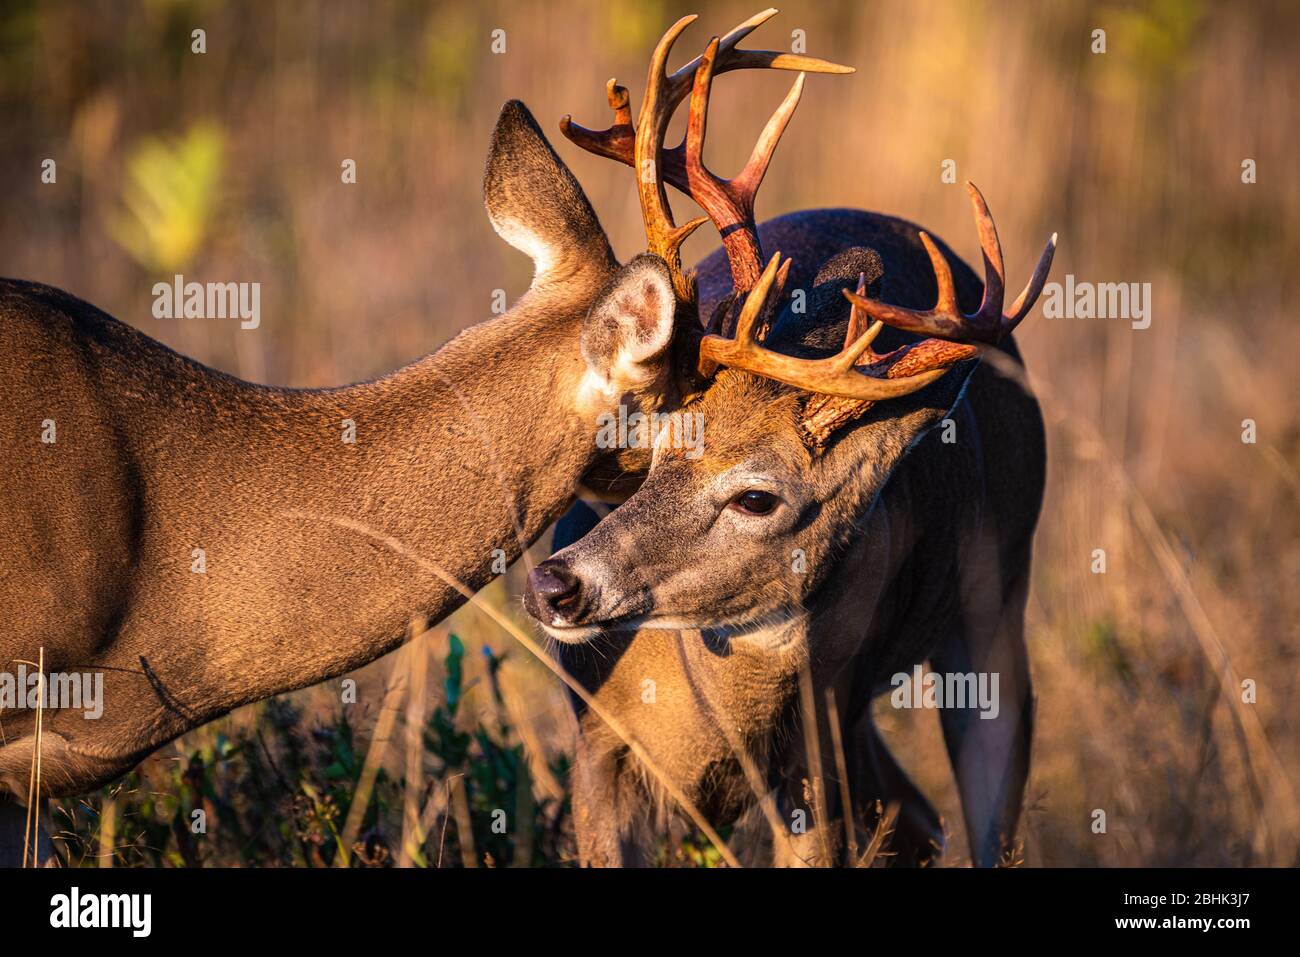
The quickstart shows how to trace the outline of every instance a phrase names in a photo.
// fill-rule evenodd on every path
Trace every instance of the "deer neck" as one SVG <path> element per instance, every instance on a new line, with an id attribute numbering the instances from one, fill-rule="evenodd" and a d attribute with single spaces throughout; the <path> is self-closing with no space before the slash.
<path id="1" fill-rule="evenodd" d="M 561 318 L 533 293 L 509 314 L 473 327 L 436 352 L 378 381 L 338 389 L 287 391 L 243 387 L 231 398 L 239 413 L 207 430 L 205 444 L 190 453 L 168 449 L 169 473 L 192 479 L 165 486 L 156 513 L 176 516 L 159 545 L 190 562 L 190 544 L 204 549 L 204 570 L 173 575 L 139 612 L 143 641 L 132 643 L 193 724 L 246 703 L 343 674 L 395 648 L 413 614 L 439 620 L 499 574 L 565 510 L 582 475 L 596 459 L 594 423 L 574 405 L 583 367 L 579 347 L 581 314 Z M 180 644 L 168 639 L 179 627 L 200 640 Z M 214 487 L 203 485 L 203 474 L 227 477 Z"/>

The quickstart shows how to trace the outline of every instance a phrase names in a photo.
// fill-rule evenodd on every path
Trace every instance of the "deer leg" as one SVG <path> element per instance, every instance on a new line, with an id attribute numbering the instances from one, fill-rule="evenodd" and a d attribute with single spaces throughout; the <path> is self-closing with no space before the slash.
<path id="1" fill-rule="evenodd" d="M 992 707 L 940 708 L 942 730 L 958 788 L 975 866 L 996 866 L 1007 861 L 1013 849 L 1029 768 L 1034 706 L 1024 631 L 1024 609 L 1027 596 L 1027 576 L 1020 578 L 1007 592 L 1008 597 L 990 627 L 965 627 L 931 657 L 931 667 L 940 674 L 976 674 L 977 680 L 986 675 L 989 688 L 994 674 L 998 683 Z"/>
<path id="2" fill-rule="evenodd" d="M 875 802 L 880 801 L 882 811 L 894 802 L 899 805 L 898 815 L 883 850 L 893 855 L 890 860 L 893 865 L 915 867 L 928 865 L 943 853 L 944 843 L 942 822 L 936 810 L 895 759 L 878 732 L 869 713 L 864 714 L 854 731 L 856 755 L 859 761 L 857 807 L 868 841 L 879 817 Z"/>
<path id="3" fill-rule="evenodd" d="M 580 734 L 572 774 L 572 796 L 575 828 L 580 864 L 589 867 L 636 867 L 649 866 L 640 826 L 648 812 L 647 802 L 627 764 L 628 758 L 623 747 L 602 747 L 584 734 Z"/>

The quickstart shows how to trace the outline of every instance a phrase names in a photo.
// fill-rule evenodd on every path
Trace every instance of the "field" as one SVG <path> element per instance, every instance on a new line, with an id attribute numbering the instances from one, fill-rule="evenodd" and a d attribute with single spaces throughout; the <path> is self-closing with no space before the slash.
<path id="1" fill-rule="evenodd" d="M 1026 275 L 1044 237 L 1060 231 L 1053 280 L 1150 284 L 1149 320 L 1029 317 L 1017 335 L 1048 421 L 1049 477 L 1027 620 L 1039 715 L 1020 857 L 1023 866 L 1300 865 L 1300 417 L 1295 400 L 1300 196 L 1293 153 L 1300 9 L 1289 3 L 791 3 L 750 44 L 781 49 L 803 30 L 809 52 L 858 67 L 853 77 L 812 78 L 760 196 L 759 218 L 807 207 L 852 205 L 922 222 L 975 264 L 980 256 L 963 189 L 943 181 L 945 160 L 980 186 L 996 217 L 1012 276 Z M 703 17 L 682 42 L 692 48 L 757 11 L 740 3 L 634 3 L 285 5 L 143 0 L 130 4 L 8 3 L 0 17 L 0 173 L 8 187 L 0 218 L 0 273 L 59 285 L 197 360 L 254 381 L 314 387 L 369 379 L 425 353 L 489 314 L 496 289 L 513 302 L 528 285 L 529 263 L 492 234 L 478 191 L 489 133 L 504 100 L 523 98 L 587 191 L 623 260 L 645 247 L 631 175 L 562 141 L 557 118 L 604 126 L 604 79 L 617 75 L 638 97 L 647 53 L 668 23 L 693 9 Z M 87 866 L 561 865 L 574 857 L 566 775 L 575 736 L 562 685 L 519 641 L 480 610 L 470 607 L 355 675 L 355 704 L 339 680 L 245 709 L 176 741 L 102 793 L 55 802 L 51 819 L 72 863 Z M 151 285 L 175 273 L 262 282 L 261 327 L 153 319 Z M 879 709 L 889 744 L 941 810 L 952 836 L 946 865 L 967 862 L 960 813 L 934 715 Z M 718 80 L 709 144 L 714 169 L 738 169 L 788 78 L 763 75 Z M 697 833 L 682 831 L 664 843 L 662 864 L 711 867 L 720 857 Z M 521 564 L 481 596 L 526 632 Z M 496 808 L 535 825 L 504 836 L 492 828 Z M 708 254 L 717 238 L 705 228 L 685 248 L 688 263 Z M 57 157 L 57 189 L 40 181 L 43 158 Z M 191 53 L 193 27 L 206 30 L 206 53 Z M 340 181 L 343 160 L 356 160 L 356 184 Z M 196 808 L 208 817 L 204 835 L 188 827 Z"/>

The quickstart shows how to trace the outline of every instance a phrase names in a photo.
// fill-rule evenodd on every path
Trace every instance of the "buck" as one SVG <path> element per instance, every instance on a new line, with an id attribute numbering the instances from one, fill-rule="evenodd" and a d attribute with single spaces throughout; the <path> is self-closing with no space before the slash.
<path id="1" fill-rule="evenodd" d="M 1040 409 L 1023 384 L 1012 331 L 1031 309 L 1051 268 L 1054 236 L 1021 295 L 1004 311 L 1004 265 L 994 223 L 979 190 L 969 187 L 985 263 L 984 283 L 945 246 L 909 221 L 848 209 L 801 211 L 755 226 L 754 196 L 802 89 L 802 75 L 763 132 L 748 164 L 734 180 L 719 179 L 702 161 L 712 77 L 727 70 L 775 65 L 735 44 L 771 11 L 710 42 L 703 56 L 668 74 L 666 57 L 691 16 L 673 26 L 656 47 L 635 128 L 625 89 L 610 81 L 608 96 L 616 123 L 603 132 L 562 124 L 570 140 L 636 168 L 649 248 L 670 275 L 679 306 L 659 375 L 678 381 L 684 409 L 704 418 L 703 454 L 693 459 L 666 441 L 656 445 L 640 489 L 578 540 L 572 521 L 557 536 L 557 553 L 532 571 L 525 600 L 564 664 L 624 732 L 623 738 L 581 702 L 573 797 L 580 858 L 589 865 L 645 864 L 666 814 L 663 783 L 637 761 L 628 739 L 636 740 L 671 784 L 716 826 L 763 815 L 771 831 L 771 859 L 780 864 L 858 863 L 878 806 L 898 806 L 891 847 L 900 862 L 925 863 L 937 855 L 944 839 L 936 812 L 884 746 L 872 722 L 871 700 L 925 659 L 939 674 L 997 674 L 1000 708 L 944 708 L 942 726 L 976 865 L 1000 864 L 1012 849 L 1028 769 L 1033 703 L 1023 628 L 1033 537 L 1043 494 L 1045 451 Z M 721 234 L 725 248 L 701 262 L 694 278 L 680 267 L 680 241 L 704 220 L 675 225 L 664 183 L 689 194 Z M 682 146 L 663 148 L 668 119 L 689 94 L 689 118 Z M 782 294 L 793 287 L 809 291 L 802 315 Z M 945 444 L 933 428 L 950 421 L 956 440 Z"/>
<path id="2" fill-rule="evenodd" d="M 376 381 L 320 390 L 275 388 L 243 382 L 190 360 L 63 291 L 30 282 L 0 279 L 0 475 L 0 609 L 0 670 L 103 674 L 103 716 L 88 721 L 80 710 L 27 709 L 0 713 L 0 855 L 13 864 L 31 832 L 20 804 L 35 795 L 75 794 L 105 784 L 175 737 L 239 706 L 343 674 L 394 649 L 414 613 L 440 620 L 493 577 L 502 551 L 512 561 L 566 510 L 582 477 L 599 464 L 596 420 L 630 407 L 650 413 L 677 399 L 656 372 L 666 343 L 654 336 L 675 302 L 665 269 L 643 257 L 620 267 L 584 193 L 520 102 L 511 101 L 496 122 L 484 180 L 485 204 L 496 232 L 535 261 L 533 283 L 511 311 L 470 328 L 436 352 Z M 355 427 L 355 443 L 342 440 L 345 419 Z"/>

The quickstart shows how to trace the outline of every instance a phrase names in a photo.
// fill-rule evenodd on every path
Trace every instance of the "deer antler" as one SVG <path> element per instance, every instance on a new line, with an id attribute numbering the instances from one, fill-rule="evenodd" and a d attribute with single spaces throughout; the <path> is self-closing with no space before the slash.
<path id="1" fill-rule="evenodd" d="M 777 274 L 781 253 L 775 253 L 746 299 L 737 322 L 735 338 L 707 334 L 700 343 L 701 373 L 707 375 L 719 364 L 749 372 L 820 395 L 869 402 L 910 394 L 938 378 L 951 365 L 976 355 L 977 347 L 930 339 L 880 356 L 869 348 L 885 324 L 878 321 L 866 328 L 855 306 L 843 349 L 834 356 L 823 359 L 803 359 L 764 348 L 755 334 L 756 319 L 764 311 Z M 865 278 L 859 282 L 859 291 L 865 290 Z"/>
<path id="2" fill-rule="evenodd" d="M 613 126 L 600 132 L 574 125 L 569 115 L 560 120 L 562 134 L 588 151 L 632 165 L 637 172 L 638 191 L 646 227 L 649 250 L 667 260 L 679 300 L 694 303 L 693 281 L 681 268 L 680 245 L 706 220 L 702 217 L 676 227 L 663 184 L 668 182 L 698 203 L 721 234 L 732 272 L 735 294 L 743 294 L 757 282 L 762 261 L 753 214 L 754 198 L 780 136 L 798 102 L 803 83 L 802 75 L 764 130 L 746 167 L 732 180 L 721 180 L 704 167 L 702 155 L 707 106 L 713 75 L 740 69 L 778 69 L 820 73 L 852 73 L 853 68 L 802 55 L 739 49 L 736 44 L 778 12 L 771 8 L 745 21 L 721 39 L 714 37 L 704 53 L 669 75 L 666 61 L 676 39 L 696 18 L 695 14 L 682 18 L 665 33 L 654 51 L 636 127 L 632 123 L 627 89 L 611 79 L 607 85 L 607 99 L 616 116 Z M 676 148 L 665 149 L 662 144 L 670 117 L 689 92 L 692 98 L 687 136 Z"/>
<path id="3" fill-rule="evenodd" d="M 900 395 L 914 391 L 943 375 L 952 365 L 975 357 L 979 350 L 977 346 L 929 338 L 882 355 L 868 348 L 855 367 L 859 372 L 905 386 Z M 874 404 L 874 400 L 817 393 L 811 396 L 803 410 L 799 429 L 812 446 L 821 446 L 842 426 L 858 418 Z M 861 339 L 873 340 L 885 325 L 878 320 L 868 326 L 865 312 L 855 303 L 851 309 L 849 325 L 846 334 L 846 346 Z M 865 276 L 860 275 L 856 295 L 863 296 L 866 288 Z"/>
<path id="4" fill-rule="evenodd" d="M 930 257 L 938 285 L 938 301 L 934 309 L 920 313 L 865 297 L 865 276 L 860 276 L 857 292 L 843 291 L 852 308 L 843 350 L 832 358 L 817 360 L 801 359 L 764 349 L 754 332 L 755 318 L 768 307 L 765 301 L 780 254 L 776 254 L 747 298 L 733 339 L 707 334 L 700 343 L 700 373 L 711 376 L 717 365 L 726 365 L 789 384 L 814 394 L 805 407 L 800 429 L 815 445 L 821 445 L 837 428 L 861 415 L 874 401 L 910 394 L 938 378 L 952 365 L 977 356 L 981 345 L 995 345 L 1013 330 L 1033 306 L 1046 280 L 1055 250 L 1056 234 L 1051 237 L 1027 286 L 1013 304 L 1010 314 L 1003 314 L 1004 266 L 996 229 L 984 199 L 974 184 L 969 185 L 986 264 L 986 281 L 980 309 L 970 316 L 960 313 L 949 265 L 929 236 L 923 231 L 919 235 Z M 870 346 L 885 324 L 929 337 L 883 355 L 875 353 Z"/>
<path id="5" fill-rule="evenodd" d="M 919 234 L 935 270 L 940 294 L 935 308 L 921 313 L 865 298 L 864 280 L 855 293 L 845 292 L 853 306 L 844 348 L 832 358 L 814 360 L 785 355 L 762 347 L 791 264 L 777 253 L 763 269 L 753 203 L 777 144 L 799 102 L 806 73 L 851 73 L 853 68 L 802 55 L 738 49 L 738 42 L 777 13 L 771 8 L 745 21 L 721 39 L 713 37 L 703 54 L 669 75 L 666 62 L 676 39 L 697 17 L 685 16 L 664 33 L 653 54 L 637 123 L 633 126 L 627 89 L 612 79 L 606 85 L 615 124 L 603 131 L 588 130 L 563 117 L 560 124 L 563 135 L 586 150 L 634 166 L 649 248 L 668 263 L 676 296 L 683 303 L 695 304 L 694 280 L 681 269 L 680 246 L 706 219 L 699 217 L 679 227 L 675 224 L 663 183 L 669 183 L 696 201 L 721 234 L 733 277 L 733 294 L 717 311 L 699 345 L 698 372 L 707 379 L 722 365 L 742 369 L 814 393 L 805 408 L 804 434 L 819 445 L 840 425 L 861 414 L 875 401 L 910 394 L 940 377 L 951 365 L 978 355 L 978 344 L 994 345 L 1013 330 L 1034 304 L 1050 268 L 1056 237 L 1049 242 L 1028 285 L 1005 315 L 1002 310 L 1005 281 L 1001 248 L 988 207 L 973 184 L 969 184 L 985 260 L 985 290 L 980 308 L 969 317 L 959 312 L 950 269 L 928 234 Z M 727 71 L 751 68 L 801 70 L 791 90 L 767 124 L 743 170 L 727 181 L 708 170 L 702 158 L 713 77 Z M 871 344 L 885 324 L 930 337 L 882 356 L 871 350 Z M 670 118 L 689 91 L 690 105 L 686 136 L 676 148 L 662 146 Z M 713 334 L 728 332 L 726 318 L 738 298 L 744 297 L 732 336 Z"/>
<path id="6" fill-rule="evenodd" d="M 777 145 L 800 99 L 806 74 L 800 72 L 788 94 L 767 123 L 742 171 L 730 180 L 721 179 L 704 165 L 703 154 L 709 100 L 721 43 L 715 36 L 710 43 L 695 74 L 690 103 L 688 128 L 684 142 L 687 180 L 691 197 L 701 206 L 722 236 L 733 277 L 733 289 L 738 293 L 752 289 L 760 276 L 762 258 L 754 216 L 754 201 Z"/>
<path id="7" fill-rule="evenodd" d="M 916 311 L 873 300 L 845 291 L 845 296 L 868 316 L 900 329 L 936 338 L 995 345 L 1013 330 L 1029 311 L 1040 294 L 1050 269 L 1057 239 L 1056 233 L 1050 238 L 1029 281 L 1006 315 L 1002 311 L 1005 286 L 1005 275 L 1002 252 L 995 225 L 983 196 L 973 183 L 967 182 L 967 188 L 971 198 L 985 263 L 985 285 L 981 305 L 975 313 L 966 315 L 959 311 L 950 268 L 945 259 L 926 232 L 921 231 L 920 236 L 932 263 L 938 287 L 938 299 L 934 308 L 927 311 Z"/>

